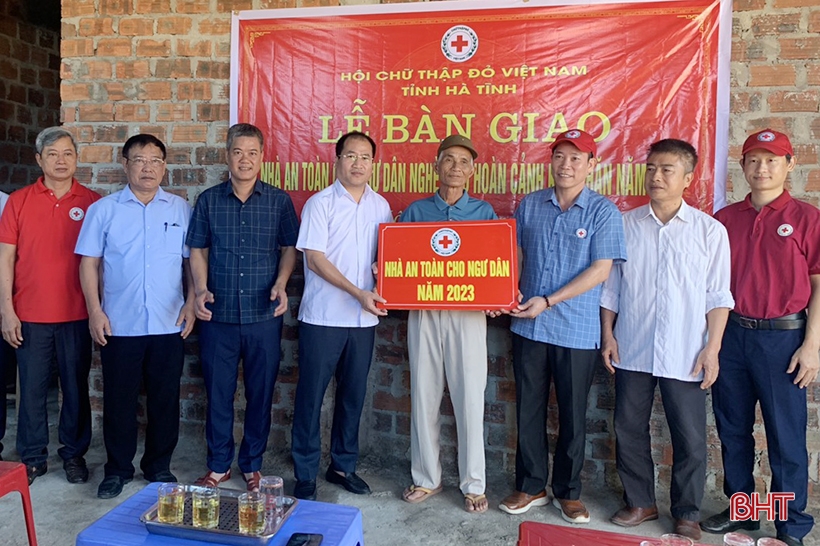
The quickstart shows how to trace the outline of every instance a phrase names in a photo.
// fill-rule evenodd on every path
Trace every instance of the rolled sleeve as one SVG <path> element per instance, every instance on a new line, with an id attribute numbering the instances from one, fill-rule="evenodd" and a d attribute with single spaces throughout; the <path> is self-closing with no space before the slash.
<path id="1" fill-rule="evenodd" d="M 712 252 L 707 271 L 706 288 L 707 288 L 705 301 L 707 313 L 716 308 L 734 308 L 735 303 L 730 290 L 731 274 L 731 254 L 727 231 L 723 225 L 716 222 L 711 225 L 709 236 L 711 240 L 709 247 Z"/>
<path id="2" fill-rule="evenodd" d="M 601 293 L 600 306 L 615 313 L 619 312 L 620 289 L 622 272 L 620 264 L 615 264 L 611 269 L 608 279 L 604 282 Z"/>

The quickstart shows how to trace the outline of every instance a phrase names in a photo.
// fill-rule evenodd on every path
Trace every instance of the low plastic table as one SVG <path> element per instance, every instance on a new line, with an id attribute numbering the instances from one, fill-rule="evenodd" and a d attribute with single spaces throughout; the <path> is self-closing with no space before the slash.
<path id="1" fill-rule="evenodd" d="M 213 543 L 175 538 L 149 533 L 140 518 L 157 500 L 158 483 L 152 483 L 125 501 L 85 529 L 77 537 L 75 546 L 186 546 L 205 545 L 214 546 Z M 318 533 L 324 536 L 321 546 L 364 546 L 361 511 L 355 507 L 300 500 L 293 513 L 280 530 L 268 543 L 269 546 L 285 546 L 292 533 Z"/>

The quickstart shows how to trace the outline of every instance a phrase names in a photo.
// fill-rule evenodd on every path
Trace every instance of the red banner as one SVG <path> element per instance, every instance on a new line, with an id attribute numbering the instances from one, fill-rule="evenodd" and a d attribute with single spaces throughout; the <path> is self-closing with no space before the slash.
<path id="1" fill-rule="evenodd" d="M 290 192 L 298 211 L 310 195 L 334 182 L 334 142 L 346 131 L 361 130 L 373 137 L 378 147 L 370 186 L 388 199 L 396 215 L 415 199 L 430 195 L 438 186 L 433 164 L 439 142 L 456 131 L 472 138 L 479 155 L 468 191 L 492 204 L 499 215 L 509 217 L 525 194 L 551 185 L 548 146 L 559 132 L 578 127 L 597 137 L 600 163 L 588 181 L 590 187 L 614 200 L 624 210 L 647 202 L 644 184 L 646 149 L 654 140 L 673 137 L 693 142 L 701 158 L 687 201 L 710 212 L 715 198 L 715 177 L 725 175 L 727 122 L 719 120 L 718 65 L 728 65 L 728 53 L 717 54 L 726 31 L 719 24 L 725 11 L 718 0 L 685 0 L 681 1 L 553 6 L 528 3 L 449 2 L 241 12 L 234 17 L 231 94 L 232 121 L 251 122 L 267 135 L 262 179 Z"/>
<path id="2" fill-rule="evenodd" d="M 388 301 L 383 307 L 389 309 L 440 309 L 483 310 L 512 309 L 516 304 L 518 287 L 515 219 L 466 222 L 417 222 L 381 224 L 379 231 L 379 269 L 377 291 Z"/>

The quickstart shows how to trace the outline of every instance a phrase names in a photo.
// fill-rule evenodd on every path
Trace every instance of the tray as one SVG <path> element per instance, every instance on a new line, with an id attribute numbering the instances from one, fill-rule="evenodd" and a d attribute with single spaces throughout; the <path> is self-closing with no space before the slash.
<path id="1" fill-rule="evenodd" d="M 192 521 L 192 492 L 199 487 L 191 485 L 182 485 L 185 492 L 185 503 L 183 523 L 179 524 L 166 523 L 158 521 L 158 503 L 154 503 L 140 518 L 150 533 L 178 538 L 202 541 L 228 545 L 251 546 L 267 544 L 293 512 L 298 502 L 295 497 L 284 496 L 284 514 L 275 524 L 269 523 L 263 535 L 247 535 L 239 532 L 238 511 L 238 497 L 247 491 L 220 488 L 219 525 L 217 529 L 206 529 L 194 527 Z"/>

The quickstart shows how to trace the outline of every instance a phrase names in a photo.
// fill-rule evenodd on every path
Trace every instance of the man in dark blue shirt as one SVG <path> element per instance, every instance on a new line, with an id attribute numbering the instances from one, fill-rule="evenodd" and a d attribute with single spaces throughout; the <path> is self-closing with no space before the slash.
<path id="1" fill-rule="evenodd" d="M 261 467 L 271 423 L 270 409 L 280 358 L 280 341 L 284 314 L 287 309 L 286 285 L 295 265 L 298 223 L 291 199 L 285 192 L 259 181 L 264 142 L 262 132 L 251 124 L 237 124 L 230 128 L 227 139 L 230 180 L 204 191 L 196 203 L 186 243 L 191 247 L 191 265 L 196 293 L 196 314 L 200 321 L 200 356 L 208 399 L 206 426 L 208 472 L 198 480 L 197 484 L 213 487 L 229 479 L 234 453 L 233 424 L 233 402 L 236 389 L 239 359 L 243 361 L 246 406 L 243 438 L 239 450 L 238 465 L 249 490 L 258 490 Z"/>

